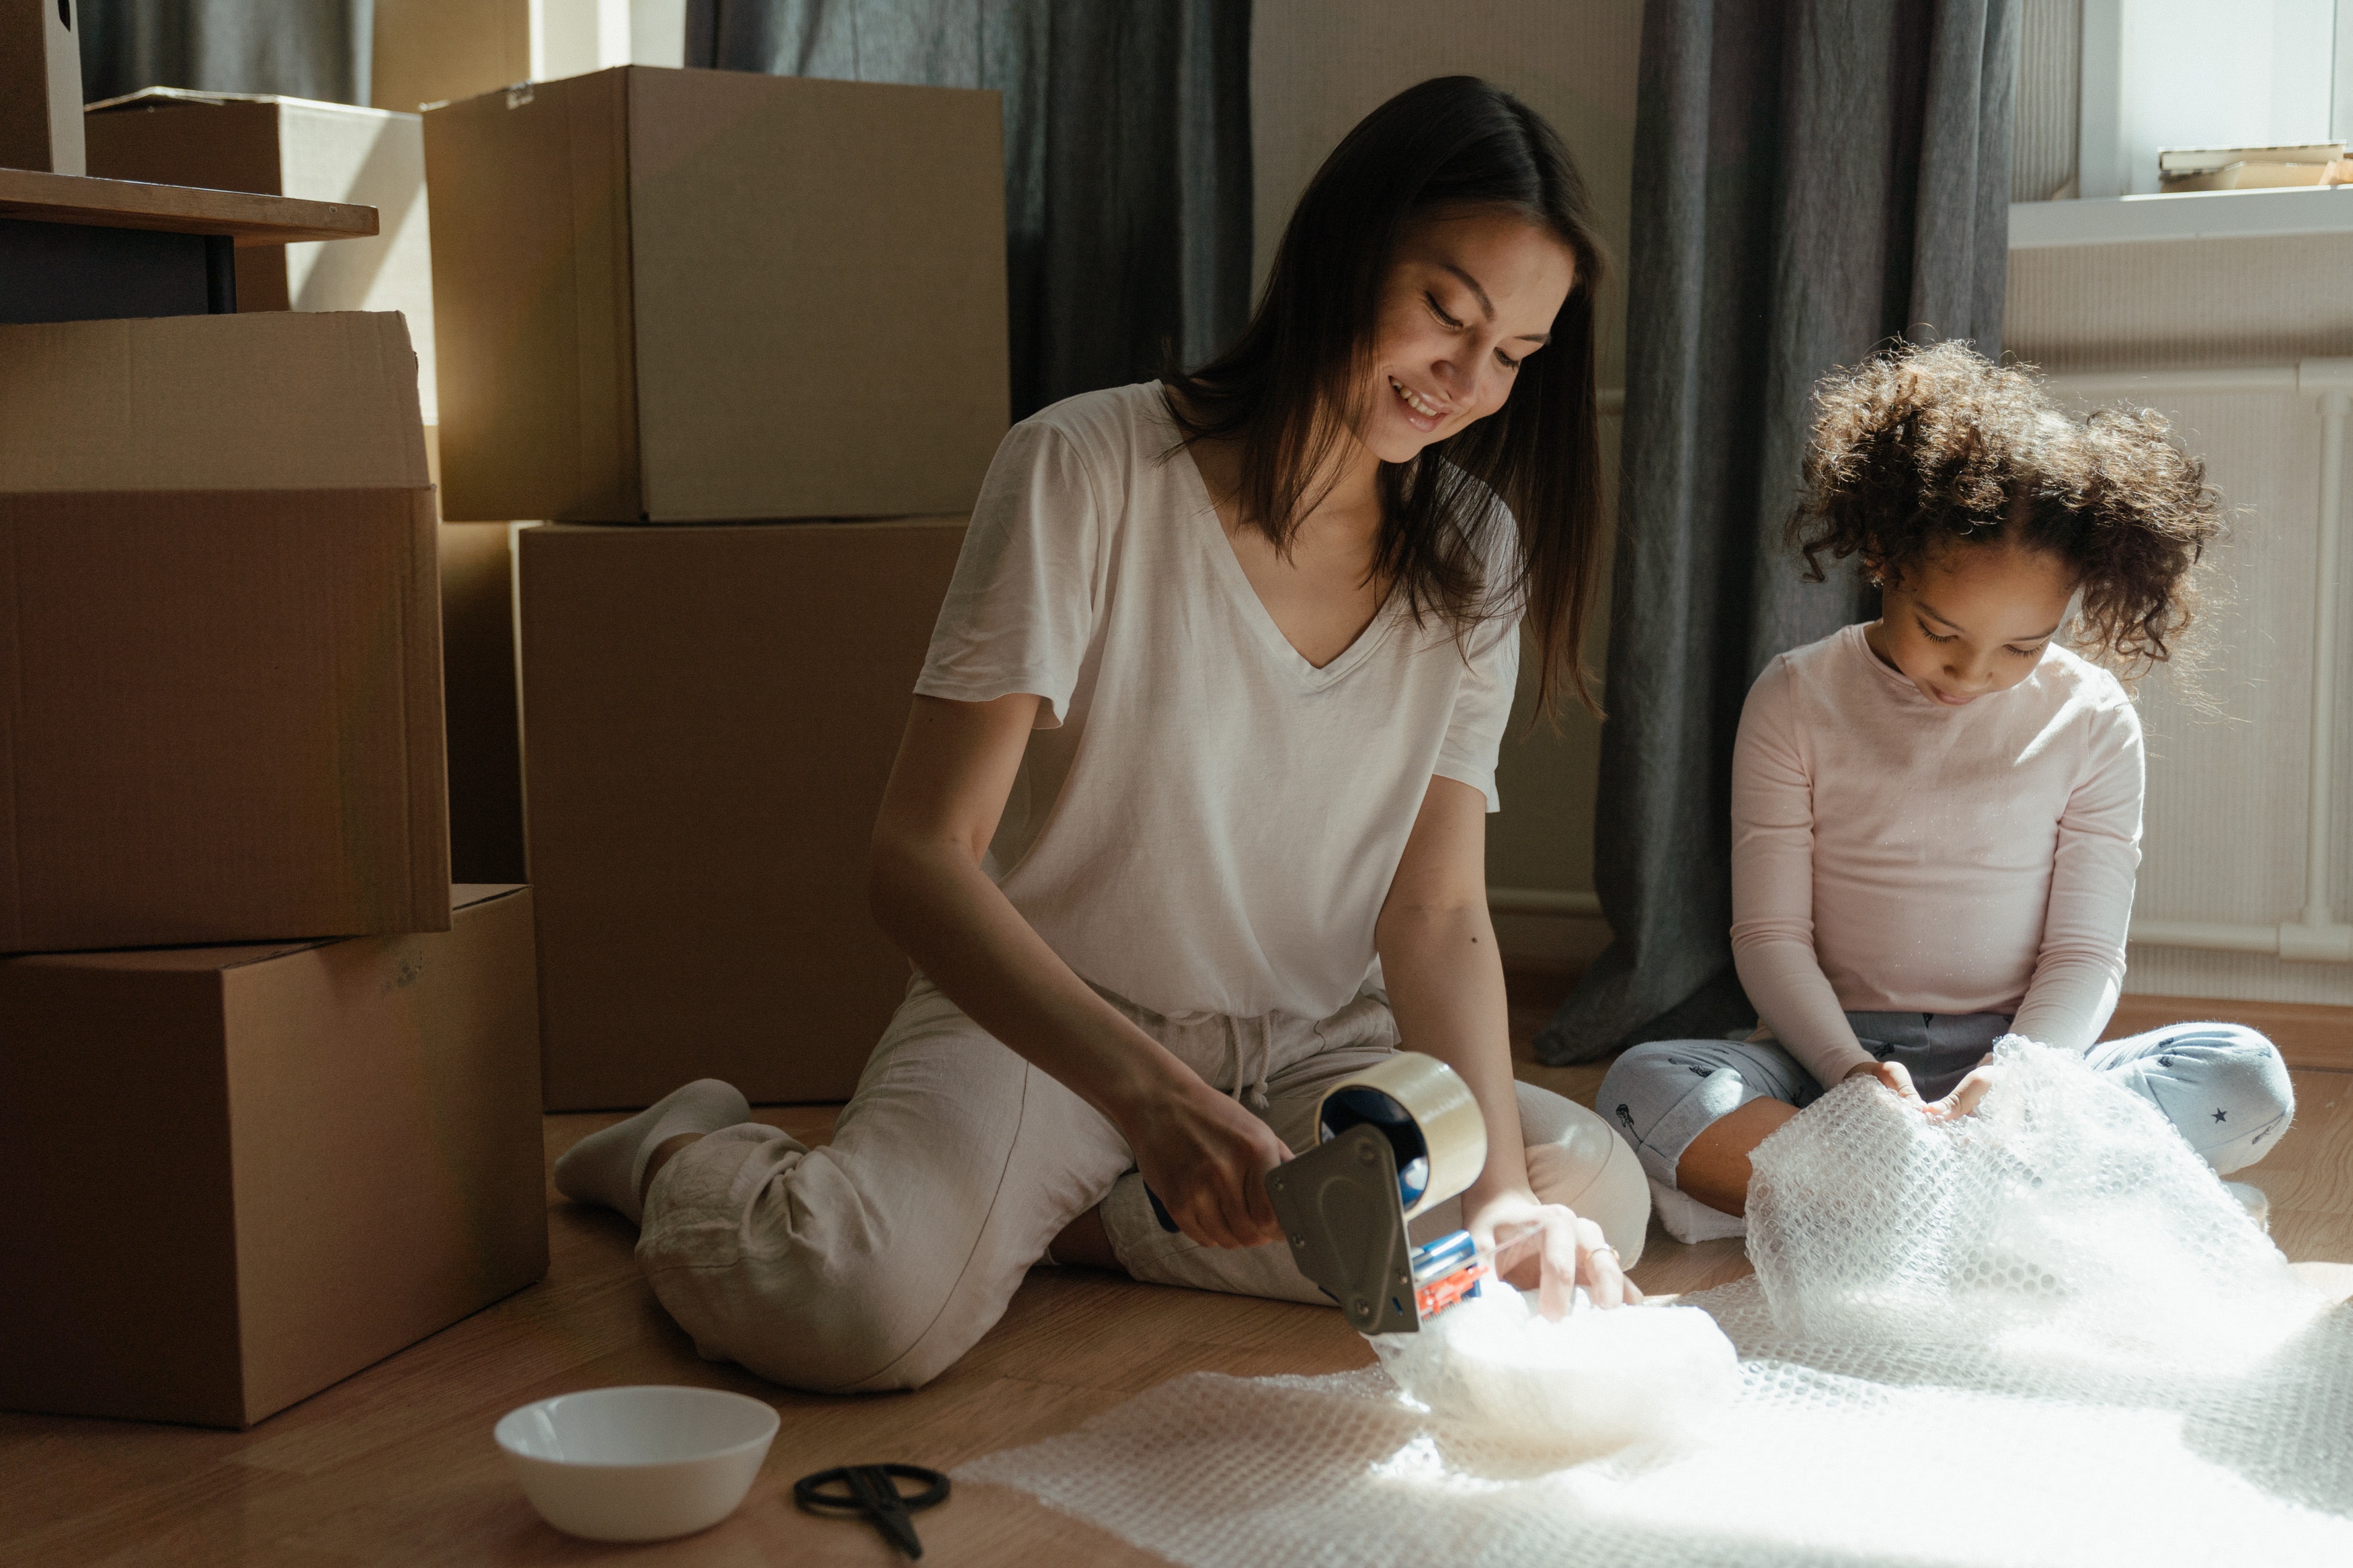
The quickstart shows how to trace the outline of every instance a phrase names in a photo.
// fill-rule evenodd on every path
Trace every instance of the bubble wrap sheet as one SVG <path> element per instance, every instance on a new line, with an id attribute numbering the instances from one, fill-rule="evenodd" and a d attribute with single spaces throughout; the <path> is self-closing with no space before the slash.
<path id="1" fill-rule="evenodd" d="M 1689 1300 L 1712 1313 L 1740 1353 L 1738 1394 L 1697 1440 L 1641 1444 L 1577 1463 L 1513 1435 L 1513 1423 L 1437 1415 L 1375 1369 L 1327 1377 L 1244 1380 L 1205 1373 L 1171 1381 L 1066 1436 L 970 1463 L 956 1479 L 1014 1487 L 1187 1567 L 1632 1563 L 2353 1564 L 2353 1308 L 2327 1309 L 2147 1102 L 2044 1047 L 2005 1046 L 1996 1058 L 2005 1076 L 1978 1117 L 1931 1124 L 1862 1081 L 1842 1085 L 1757 1150 L 1748 1244 L 1756 1277 Z"/>

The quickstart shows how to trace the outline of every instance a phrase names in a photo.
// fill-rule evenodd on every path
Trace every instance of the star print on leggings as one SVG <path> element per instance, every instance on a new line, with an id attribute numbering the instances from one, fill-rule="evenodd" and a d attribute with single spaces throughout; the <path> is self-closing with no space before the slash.
<path id="1" fill-rule="evenodd" d="M 2212 1120 L 2218 1123 L 2225 1122 L 2227 1119 L 2227 1111 L 2219 1108 L 2212 1114 Z"/>

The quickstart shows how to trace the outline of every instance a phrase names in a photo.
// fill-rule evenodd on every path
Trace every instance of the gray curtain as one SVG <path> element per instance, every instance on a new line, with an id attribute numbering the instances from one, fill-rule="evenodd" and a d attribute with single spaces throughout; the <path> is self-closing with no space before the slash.
<path id="1" fill-rule="evenodd" d="M 1012 415 L 1018 419 L 1060 398 L 1203 362 L 1240 330 L 1250 305 L 1251 229 L 1248 0 L 689 0 L 685 60 L 688 65 L 861 80 L 996 89 L 1004 94 Z"/>
<path id="2" fill-rule="evenodd" d="M 1595 841 L 1597 889 L 1615 939 L 1535 1043 L 1548 1063 L 1583 1062 L 1643 1039 L 1715 1036 L 1756 1020 L 1733 971 L 1729 942 L 1729 783 L 1732 743 L 1746 690 L 1771 657 L 1876 613 L 1875 600 L 1852 569 L 1810 586 L 1779 540 L 1796 493 L 1814 382 L 1892 337 L 1966 339 L 1997 355 L 2004 290 L 2017 0 L 1650 0 L 1645 11 L 1637 114 L 1623 474 Z"/>
<path id="3" fill-rule="evenodd" d="M 217 91 L 276 94 L 364 105 L 370 101 L 374 0 L 76 0 L 85 101 L 98 101 L 155 85 Z"/>

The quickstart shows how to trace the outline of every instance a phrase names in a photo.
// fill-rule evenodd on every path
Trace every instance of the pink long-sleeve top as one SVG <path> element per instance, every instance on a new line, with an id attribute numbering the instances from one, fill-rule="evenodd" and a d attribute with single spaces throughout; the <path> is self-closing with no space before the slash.
<path id="1" fill-rule="evenodd" d="M 2021 683 L 1956 709 L 1936 705 L 1871 651 L 1860 625 L 1775 658 L 1750 691 L 1737 736 L 1733 776 L 1733 944 L 1739 978 L 1771 1034 L 1826 1087 L 1868 1060 L 1845 1012 L 2012 1013 L 2011 1031 L 2065 1049 L 2087 1049 L 2105 1025 L 2119 993 L 2141 828 L 2145 753 L 2137 712 L 2114 676 L 2053 643 Z"/>

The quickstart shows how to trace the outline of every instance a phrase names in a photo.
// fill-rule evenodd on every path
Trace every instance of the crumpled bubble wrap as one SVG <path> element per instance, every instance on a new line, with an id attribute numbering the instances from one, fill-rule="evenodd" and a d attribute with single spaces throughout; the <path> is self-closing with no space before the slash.
<path id="1" fill-rule="evenodd" d="M 1698 1434 L 1731 1403 L 1740 1389 L 1737 1354 L 1713 1318 L 1696 1308 L 1672 1305 L 1602 1312 L 1585 1304 L 1558 1321 L 1547 1320 L 1513 1287 L 1489 1279 L 1480 1297 L 1460 1302 L 1416 1333 L 1382 1334 L 1369 1339 L 1383 1369 L 1400 1392 L 1440 1419 L 1477 1425 L 1499 1437 L 1553 1453 L 1564 1463 L 1608 1453 L 1638 1442 L 1677 1443 Z"/>
<path id="2" fill-rule="evenodd" d="M 2003 1083 L 1975 1115 L 1949 1123 L 1924 1123 L 1886 1093 L 1836 1093 L 1759 1146 L 1749 1194 L 1749 1253 L 1778 1329 L 1811 1338 L 1980 1343 L 1997 1338 L 2163 1349 L 2204 1337 L 2229 1339 L 2286 1315 L 2300 1321 L 2314 1305 L 2264 1232 L 2149 1101 L 2063 1054 L 2009 1036 L 1995 1055 Z"/>
<path id="3" fill-rule="evenodd" d="M 1643 1442 L 1577 1461 L 1493 1416 L 1459 1417 L 1406 1394 L 1377 1367 L 1331 1377 L 1242 1380 L 1207 1373 L 1170 1381 L 1070 1434 L 964 1466 L 959 1480 L 1009 1485 L 1189 1568 L 1413 1565 L 1902 1563 L 2112 1565 L 2353 1563 L 2353 1312 L 2308 1289 L 2177 1134 L 2139 1099 L 2047 1047 L 2015 1044 L 1996 1052 L 2005 1076 L 1978 1117 L 1932 1124 L 1864 1081 L 1841 1085 L 1758 1148 L 1748 1245 L 1757 1276 L 1689 1300 L 1714 1317 L 1741 1355 L 1738 1395 L 1685 1442 Z"/>

